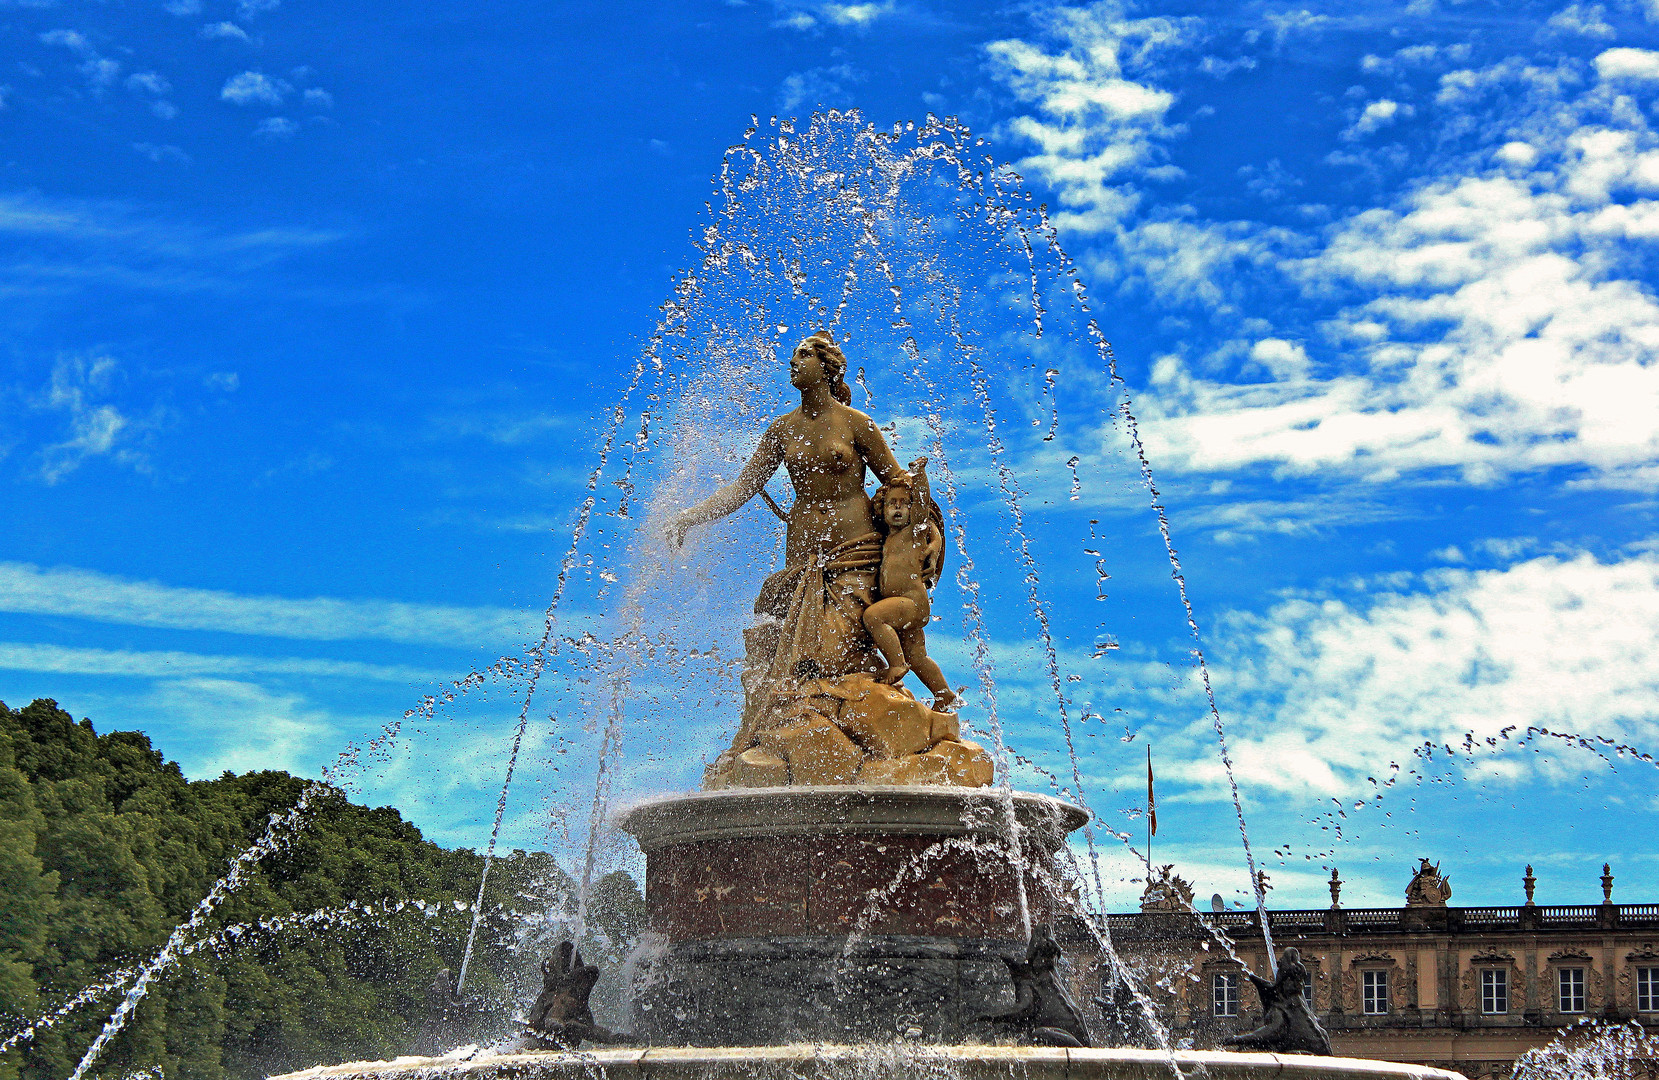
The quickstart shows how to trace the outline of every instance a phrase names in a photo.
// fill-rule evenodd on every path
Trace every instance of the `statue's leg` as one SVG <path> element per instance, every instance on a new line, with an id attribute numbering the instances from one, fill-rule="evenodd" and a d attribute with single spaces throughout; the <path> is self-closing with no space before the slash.
<path id="1" fill-rule="evenodd" d="M 939 665 L 927 654 L 923 624 L 919 623 L 914 628 L 899 633 L 906 661 L 923 683 L 935 696 L 931 707 L 936 711 L 946 711 L 957 702 L 958 697 L 951 689 Z"/>
<path id="2" fill-rule="evenodd" d="M 914 602 L 902 597 L 890 597 L 876 601 L 864 610 L 863 619 L 865 627 L 888 664 L 887 669 L 878 676 L 881 682 L 898 684 L 910 670 L 905 659 L 906 654 L 899 632 L 894 626 L 904 624 Z"/>

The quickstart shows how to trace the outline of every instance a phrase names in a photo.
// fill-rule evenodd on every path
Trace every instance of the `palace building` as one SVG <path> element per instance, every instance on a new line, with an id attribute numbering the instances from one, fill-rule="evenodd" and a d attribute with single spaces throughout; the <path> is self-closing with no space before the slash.
<path id="1" fill-rule="evenodd" d="M 1515 907 L 1452 907 L 1450 881 L 1425 858 L 1406 888 L 1404 907 L 1343 908 L 1339 875 L 1333 870 L 1329 909 L 1268 911 L 1274 946 L 1298 948 L 1312 977 L 1307 993 L 1338 1054 L 1447 1068 L 1477 1080 L 1508 1077 L 1517 1057 L 1554 1039 L 1559 1030 L 1584 1020 L 1638 1021 L 1650 1032 L 1659 1031 L 1659 904 L 1614 904 L 1612 870 L 1604 866 L 1601 904 L 1547 907 L 1534 904 L 1531 866 L 1523 880 L 1527 902 Z M 1214 1046 L 1227 1035 L 1249 1031 L 1260 1023 L 1260 1003 L 1237 961 L 1262 975 L 1269 971 L 1258 913 L 1241 911 L 1193 912 L 1191 887 L 1167 865 L 1149 883 L 1139 912 L 1106 917 L 1116 948 L 1160 1008 L 1176 1039 L 1190 1038 L 1199 1047 Z"/>

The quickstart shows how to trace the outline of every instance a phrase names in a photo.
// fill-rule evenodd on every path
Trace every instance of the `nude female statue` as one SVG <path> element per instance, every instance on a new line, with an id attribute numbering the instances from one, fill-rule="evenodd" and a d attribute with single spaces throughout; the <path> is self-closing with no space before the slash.
<path id="1" fill-rule="evenodd" d="M 797 498 L 788 513 L 784 569 L 766 578 L 755 606 L 756 613 L 777 622 L 750 639 L 750 670 L 765 666 L 761 683 L 772 687 L 787 679 L 832 678 L 878 667 L 863 622 L 863 611 L 876 601 L 882 542 L 865 488 L 866 469 L 885 485 L 905 475 L 872 418 L 849 406 L 851 394 L 845 380 L 847 360 L 829 332 L 821 331 L 801 342 L 790 358 L 790 383 L 801 393 L 801 407 L 773 421 L 737 480 L 674 517 L 667 534 L 677 548 L 692 527 L 732 514 L 761 491 L 781 463 L 787 471 Z"/>

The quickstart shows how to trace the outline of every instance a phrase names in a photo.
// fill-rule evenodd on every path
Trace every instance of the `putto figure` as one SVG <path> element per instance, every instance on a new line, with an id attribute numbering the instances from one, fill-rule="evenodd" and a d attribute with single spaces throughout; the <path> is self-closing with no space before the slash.
<path id="1" fill-rule="evenodd" d="M 937 663 L 926 653 L 925 630 L 931 616 L 930 592 L 938 582 L 944 559 L 943 516 L 931 498 L 925 470 L 928 458 L 922 457 L 911 463 L 908 471 L 883 485 L 873 498 L 875 515 L 887 534 L 883 543 L 878 586 L 881 598 L 864 610 L 863 622 L 889 666 L 877 676 L 884 683 L 896 685 L 912 670 L 934 695 L 932 709 L 947 713 L 957 700 Z"/>
<path id="2" fill-rule="evenodd" d="M 1246 970 L 1246 975 L 1258 991 L 1263 1011 L 1263 1024 L 1253 1031 L 1224 1039 L 1224 1045 L 1282 1053 L 1303 1053 L 1329 1056 L 1332 1052 L 1329 1038 L 1304 996 L 1304 988 L 1311 974 L 1302 962 L 1298 948 L 1287 947 L 1280 954 L 1277 977 L 1271 982 Z"/>
<path id="3" fill-rule="evenodd" d="M 1047 928 L 1033 927 L 1025 962 L 1004 958 L 1014 985 L 1016 1002 L 1010 1007 L 982 1016 L 982 1020 L 1010 1027 L 1028 1042 L 1038 1045 L 1087 1048 L 1091 1046 L 1089 1033 L 1078 1008 L 1065 988 L 1055 968 L 1062 952 Z"/>
<path id="4" fill-rule="evenodd" d="M 525 1022 L 524 1049 L 577 1049 L 583 1040 L 609 1044 L 633 1042 L 633 1035 L 610 1031 L 596 1024 L 588 1001 L 600 974 L 599 967 L 586 964 L 572 942 L 567 940 L 560 943 L 554 956 L 547 958 L 542 965 L 544 985 Z"/>

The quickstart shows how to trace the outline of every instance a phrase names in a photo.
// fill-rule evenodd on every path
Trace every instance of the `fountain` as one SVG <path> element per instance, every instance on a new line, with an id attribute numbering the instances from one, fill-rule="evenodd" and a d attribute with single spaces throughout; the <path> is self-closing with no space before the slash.
<path id="1" fill-rule="evenodd" d="M 983 269 L 953 269 L 941 233 L 973 225 L 1024 250 L 1029 291 L 996 285 L 1042 329 L 1046 311 L 1038 248 L 1058 257 L 1066 300 L 1086 314 L 1083 285 L 1041 214 L 1021 205 L 1017 176 L 976 157 L 965 128 L 931 118 L 921 130 L 876 131 L 851 114 L 829 113 L 798 131 L 787 122 L 728 151 L 700 270 L 684 275 L 635 380 L 654 364 L 676 436 L 633 548 L 632 586 L 619 604 L 627 635 L 643 639 L 650 615 L 671 624 L 687 593 L 673 563 L 719 575 L 745 560 L 734 544 L 679 555 L 689 538 L 758 500 L 784 524 L 782 568 L 764 575 L 742 643 L 740 715 L 730 745 L 704 768 L 701 791 L 641 800 L 610 817 L 644 852 L 651 941 L 633 968 L 633 1033 L 623 1037 L 594 1026 L 585 998 L 597 975 L 563 946 L 529 1022 L 540 1050 L 317 1068 L 288 1080 L 417 1076 L 731 1076 L 938 1071 L 946 1075 L 1449 1077 L 1439 1070 L 1312 1056 L 1330 1045 L 1300 994 L 1306 972 L 1289 949 L 1275 979 L 1256 979 L 1267 1023 L 1236 1042 L 1261 1054 L 1151 1048 L 1097 1049 L 1066 982 L 1087 990 L 1091 972 L 1116 999 L 1149 1008 L 1078 896 L 1082 872 L 1068 837 L 1083 828 L 1091 859 L 1096 849 L 1074 746 L 1072 796 L 1016 791 L 1010 781 L 975 581 L 961 572 L 991 747 L 964 734 L 960 698 L 926 643 L 933 597 L 954 539 L 957 559 L 971 566 L 945 414 L 971 399 L 983 409 L 988 448 L 1013 520 L 1018 558 L 1036 575 L 1015 484 L 998 440 L 981 345 L 967 319 L 960 283 Z M 889 442 L 900 430 L 853 407 L 848 349 L 895 345 L 920 396 L 908 403 L 930 453 L 901 468 Z M 785 362 L 798 407 L 768 420 L 755 374 L 778 360 L 777 340 L 802 321 L 810 327 Z M 617 677 L 605 746 L 621 741 L 624 688 L 650 674 L 636 665 Z M 648 436 L 665 415 L 645 408 L 622 487 L 632 493 Z M 856 306 L 861 274 L 891 296 L 880 316 Z M 941 200 L 907 203 L 901 190 L 938 184 L 942 175 L 954 181 Z M 1043 603 L 1031 594 L 1057 690 L 1060 673 Z M 782 466 L 794 497 L 786 509 L 766 488 Z M 945 335 L 928 343 L 911 318 L 928 309 Z M 1090 317 L 1087 343 L 1113 372 L 1109 348 Z M 1126 399 L 1118 413 L 1146 470 Z M 635 1048 L 576 1049 L 581 1040 L 633 1043 Z M 599 780 L 595 819 L 609 803 L 608 779 Z M 1058 719 L 1070 747 L 1071 721 L 1061 692 Z M 662 378 L 665 353 L 681 361 L 681 371 Z M 932 697 L 921 701 L 905 684 L 911 675 Z M 737 475 L 709 493 L 707 480 Z M 1162 1032 L 1148 1011 L 1143 1030 Z"/>
<path id="2" fill-rule="evenodd" d="M 1174 1048 L 1105 930 L 1098 836 L 1128 842 L 1088 807 L 1073 712 L 1018 479 L 992 398 L 1000 375 L 987 356 L 1018 348 L 1032 358 L 1024 408 L 1046 445 L 1059 427 L 1059 356 L 1079 354 L 1101 384 L 1094 392 L 1147 490 L 1192 633 L 1198 631 L 1129 403 L 1078 272 L 1019 179 L 954 120 L 876 130 L 851 112 L 753 127 L 725 156 L 697 267 L 681 275 L 619 405 L 608 415 L 541 638 L 527 658 L 458 683 L 451 699 L 495 676 L 514 678 L 522 693 L 483 870 L 487 880 L 543 679 L 577 669 L 603 700 L 584 714 L 599 735 L 575 937 L 610 825 L 632 837 L 645 859 L 650 933 L 627 965 L 633 1014 L 626 1033 L 601 1028 L 586 1002 L 601 974 L 567 946 L 541 968 L 546 981 L 518 1045 L 314 1068 L 283 1080 L 444 1078 L 884 1075 L 930 1070 L 942 1076 L 1448 1078 L 1442 1070 L 1308 1055 L 1323 1036 L 1301 1000 L 1295 959 L 1257 982 L 1268 1020 L 1243 1052 Z M 1006 746 L 991 624 L 972 553 L 969 469 L 991 475 L 1023 602 L 1037 626 L 1036 668 L 1053 693 L 1051 735 L 1067 763 L 1048 774 Z M 729 745 L 703 767 L 700 789 L 612 804 L 621 747 L 643 727 L 675 735 L 644 767 L 662 790 L 676 760 L 716 722 L 734 730 Z M 942 644 L 931 596 L 953 566 L 967 647 Z M 1093 1048 L 1111 1008 L 1128 1010 L 1151 1046 Z M 456 983 L 434 992 L 443 1010 L 460 1007 L 474 948 L 469 936 Z M 573 581 L 592 586 L 589 612 L 561 610 Z M 782 465 L 793 493 L 786 508 L 766 487 Z M 1262 892 L 1234 784 L 1244 861 Z M 888 379 L 868 377 L 877 357 L 898 358 Z M 1230 779 L 1223 727 L 1211 694 L 1207 701 Z M 715 521 L 743 513 L 744 529 L 717 534 Z M 1017 771 L 1052 788 L 1017 791 Z M 1009 319 L 1024 320 L 1031 338 L 1017 342 Z M 922 451 L 901 467 L 894 443 Z M 480 882 L 472 933 L 485 910 Z M 1083 480 L 1071 457 L 1072 498 Z M 1117 648 L 1103 632 L 1095 656 Z"/>

